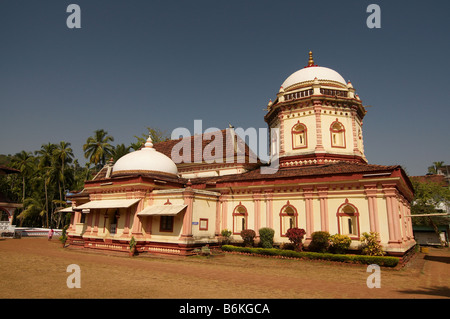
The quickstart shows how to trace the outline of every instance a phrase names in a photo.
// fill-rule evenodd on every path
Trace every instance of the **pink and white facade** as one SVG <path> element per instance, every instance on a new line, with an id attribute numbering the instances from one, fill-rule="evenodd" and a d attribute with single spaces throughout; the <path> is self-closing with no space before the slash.
<path id="1" fill-rule="evenodd" d="M 350 82 L 345 82 L 341 75 L 333 70 L 315 65 L 311 53 L 308 66 L 294 73 L 284 81 L 274 101 L 269 102 L 265 119 L 275 136 L 271 136 L 272 153 L 279 157 L 279 169 L 270 174 L 263 173 L 264 164 L 259 163 L 245 144 L 245 162 L 223 160 L 231 155 L 222 153 L 213 160 L 200 157 L 201 161 L 174 163 L 171 158 L 172 151 L 181 141 L 192 148 L 192 155 L 196 150 L 194 144 L 201 145 L 201 152 L 212 145 L 210 138 L 203 138 L 200 144 L 194 142 L 199 136 L 153 144 L 150 139 L 142 149 L 126 155 L 114 163 L 110 163 L 91 181 L 86 182 L 84 191 L 71 197 L 74 212 L 68 238 L 72 244 L 92 248 L 126 251 L 132 235 L 138 242 L 138 251 L 148 253 L 189 254 L 192 249 L 207 244 L 213 245 L 219 242 L 222 229 L 232 230 L 232 239 L 239 240 L 241 229 L 258 230 L 263 227 L 275 229 L 275 243 L 289 242 L 284 234 L 291 226 L 306 229 L 306 244 L 310 243 L 311 233 L 321 230 L 347 235 L 354 239 L 351 248 L 358 249 L 361 233 L 373 231 L 379 233 L 382 245 L 387 252 L 394 255 L 402 255 L 414 246 L 409 204 L 413 197 L 413 190 L 408 177 L 400 166 L 385 166 L 369 164 L 365 156 L 362 129 L 366 111 Z M 232 128 L 218 132 L 226 143 L 243 143 Z"/>

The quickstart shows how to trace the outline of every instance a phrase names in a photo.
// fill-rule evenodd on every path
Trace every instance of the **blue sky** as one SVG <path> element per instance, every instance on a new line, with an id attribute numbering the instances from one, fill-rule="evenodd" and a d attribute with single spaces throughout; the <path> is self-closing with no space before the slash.
<path id="1" fill-rule="evenodd" d="M 429 165 L 436 161 L 450 162 L 450 149 L 448 140 L 450 48 L 450 3 L 446 1 L 299 1 L 249 1 L 213 1 L 193 0 L 175 1 L 107 0 L 38 1 L 2 0 L 0 4 L 0 108 L 1 112 L 0 139 L 0 154 L 14 154 L 22 150 L 36 151 L 45 143 L 70 142 L 76 156 L 83 164 L 82 144 L 98 129 L 104 129 L 115 138 L 114 144 L 131 143 L 150 126 L 171 133 L 176 127 L 185 127 L 193 131 L 194 120 L 201 119 L 204 127 L 226 128 L 230 122 L 236 127 L 268 127 L 263 119 L 268 101 L 274 99 L 282 82 L 290 75 L 307 64 L 309 50 L 313 51 L 316 64 L 334 69 L 351 82 L 365 105 L 371 105 L 364 120 L 363 131 L 366 155 L 370 163 L 384 165 L 400 164 L 411 175 L 425 174 Z M 68 29 L 66 7 L 73 2 L 81 7 L 81 29 Z M 373 2 L 381 7 L 381 29 L 368 29 L 366 7 Z"/>

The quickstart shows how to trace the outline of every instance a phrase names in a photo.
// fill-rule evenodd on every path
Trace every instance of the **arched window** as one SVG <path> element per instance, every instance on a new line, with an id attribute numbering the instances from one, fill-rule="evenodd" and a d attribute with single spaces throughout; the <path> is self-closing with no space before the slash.
<path id="1" fill-rule="evenodd" d="M 346 147 L 345 136 L 345 129 L 342 123 L 340 123 L 337 118 L 336 121 L 332 123 L 330 127 L 331 141 L 331 146 L 333 147 L 344 148 Z"/>
<path id="2" fill-rule="evenodd" d="M 289 200 L 286 205 L 282 207 L 281 211 L 280 212 L 280 232 L 281 236 L 286 236 L 286 232 L 291 228 L 293 228 L 297 227 L 297 220 L 298 214 L 296 208 L 289 203 Z"/>
<path id="3" fill-rule="evenodd" d="M 233 216 L 233 234 L 240 234 L 242 230 L 248 229 L 247 228 L 247 209 L 241 204 L 240 204 L 234 209 Z"/>
<path id="4" fill-rule="evenodd" d="M 307 146 L 307 131 L 306 126 L 298 121 L 292 128 L 291 132 L 292 136 L 292 148 L 295 149 L 306 148 Z"/>
<path id="5" fill-rule="evenodd" d="M 271 128 L 270 132 L 271 138 L 271 145 L 270 150 L 272 158 L 273 157 L 277 156 L 279 152 L 279 128 Z"/>
<path id="6" fill-rule="evenodd" d="M 337 213 L 338 223 L 339 234 L 348 236 L 352 238 L 358 238 L 358 240 L 360 236 L 359 223 L 359 213 L 356 207 L 348 202 L 348 199 L 346 199 L 345 203 L 340 206 Z"/>

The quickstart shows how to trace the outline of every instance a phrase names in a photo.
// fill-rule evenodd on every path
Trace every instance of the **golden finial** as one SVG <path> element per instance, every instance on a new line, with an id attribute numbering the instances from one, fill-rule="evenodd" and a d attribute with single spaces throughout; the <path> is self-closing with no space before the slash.
<path id="1" fill-rule="evenodd" d="M 308 66 L 313 66 L 314 64 L 313 56 L 312 55 L 312 51 L 309 52 L 309 57 Z"/>

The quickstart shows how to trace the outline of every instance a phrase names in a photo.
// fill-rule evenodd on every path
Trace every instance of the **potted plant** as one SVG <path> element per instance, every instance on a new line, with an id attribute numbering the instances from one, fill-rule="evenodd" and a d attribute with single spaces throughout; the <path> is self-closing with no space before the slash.
<path id="1" fill-rule="evenodd" d="M 130 249 L 129 254 L 129 256 L 131 256 L 135 255 L 136 251 L 136 241 L 134 237 L 135 236 L 133 236 L 130 241 L 129 244 Z"/>

